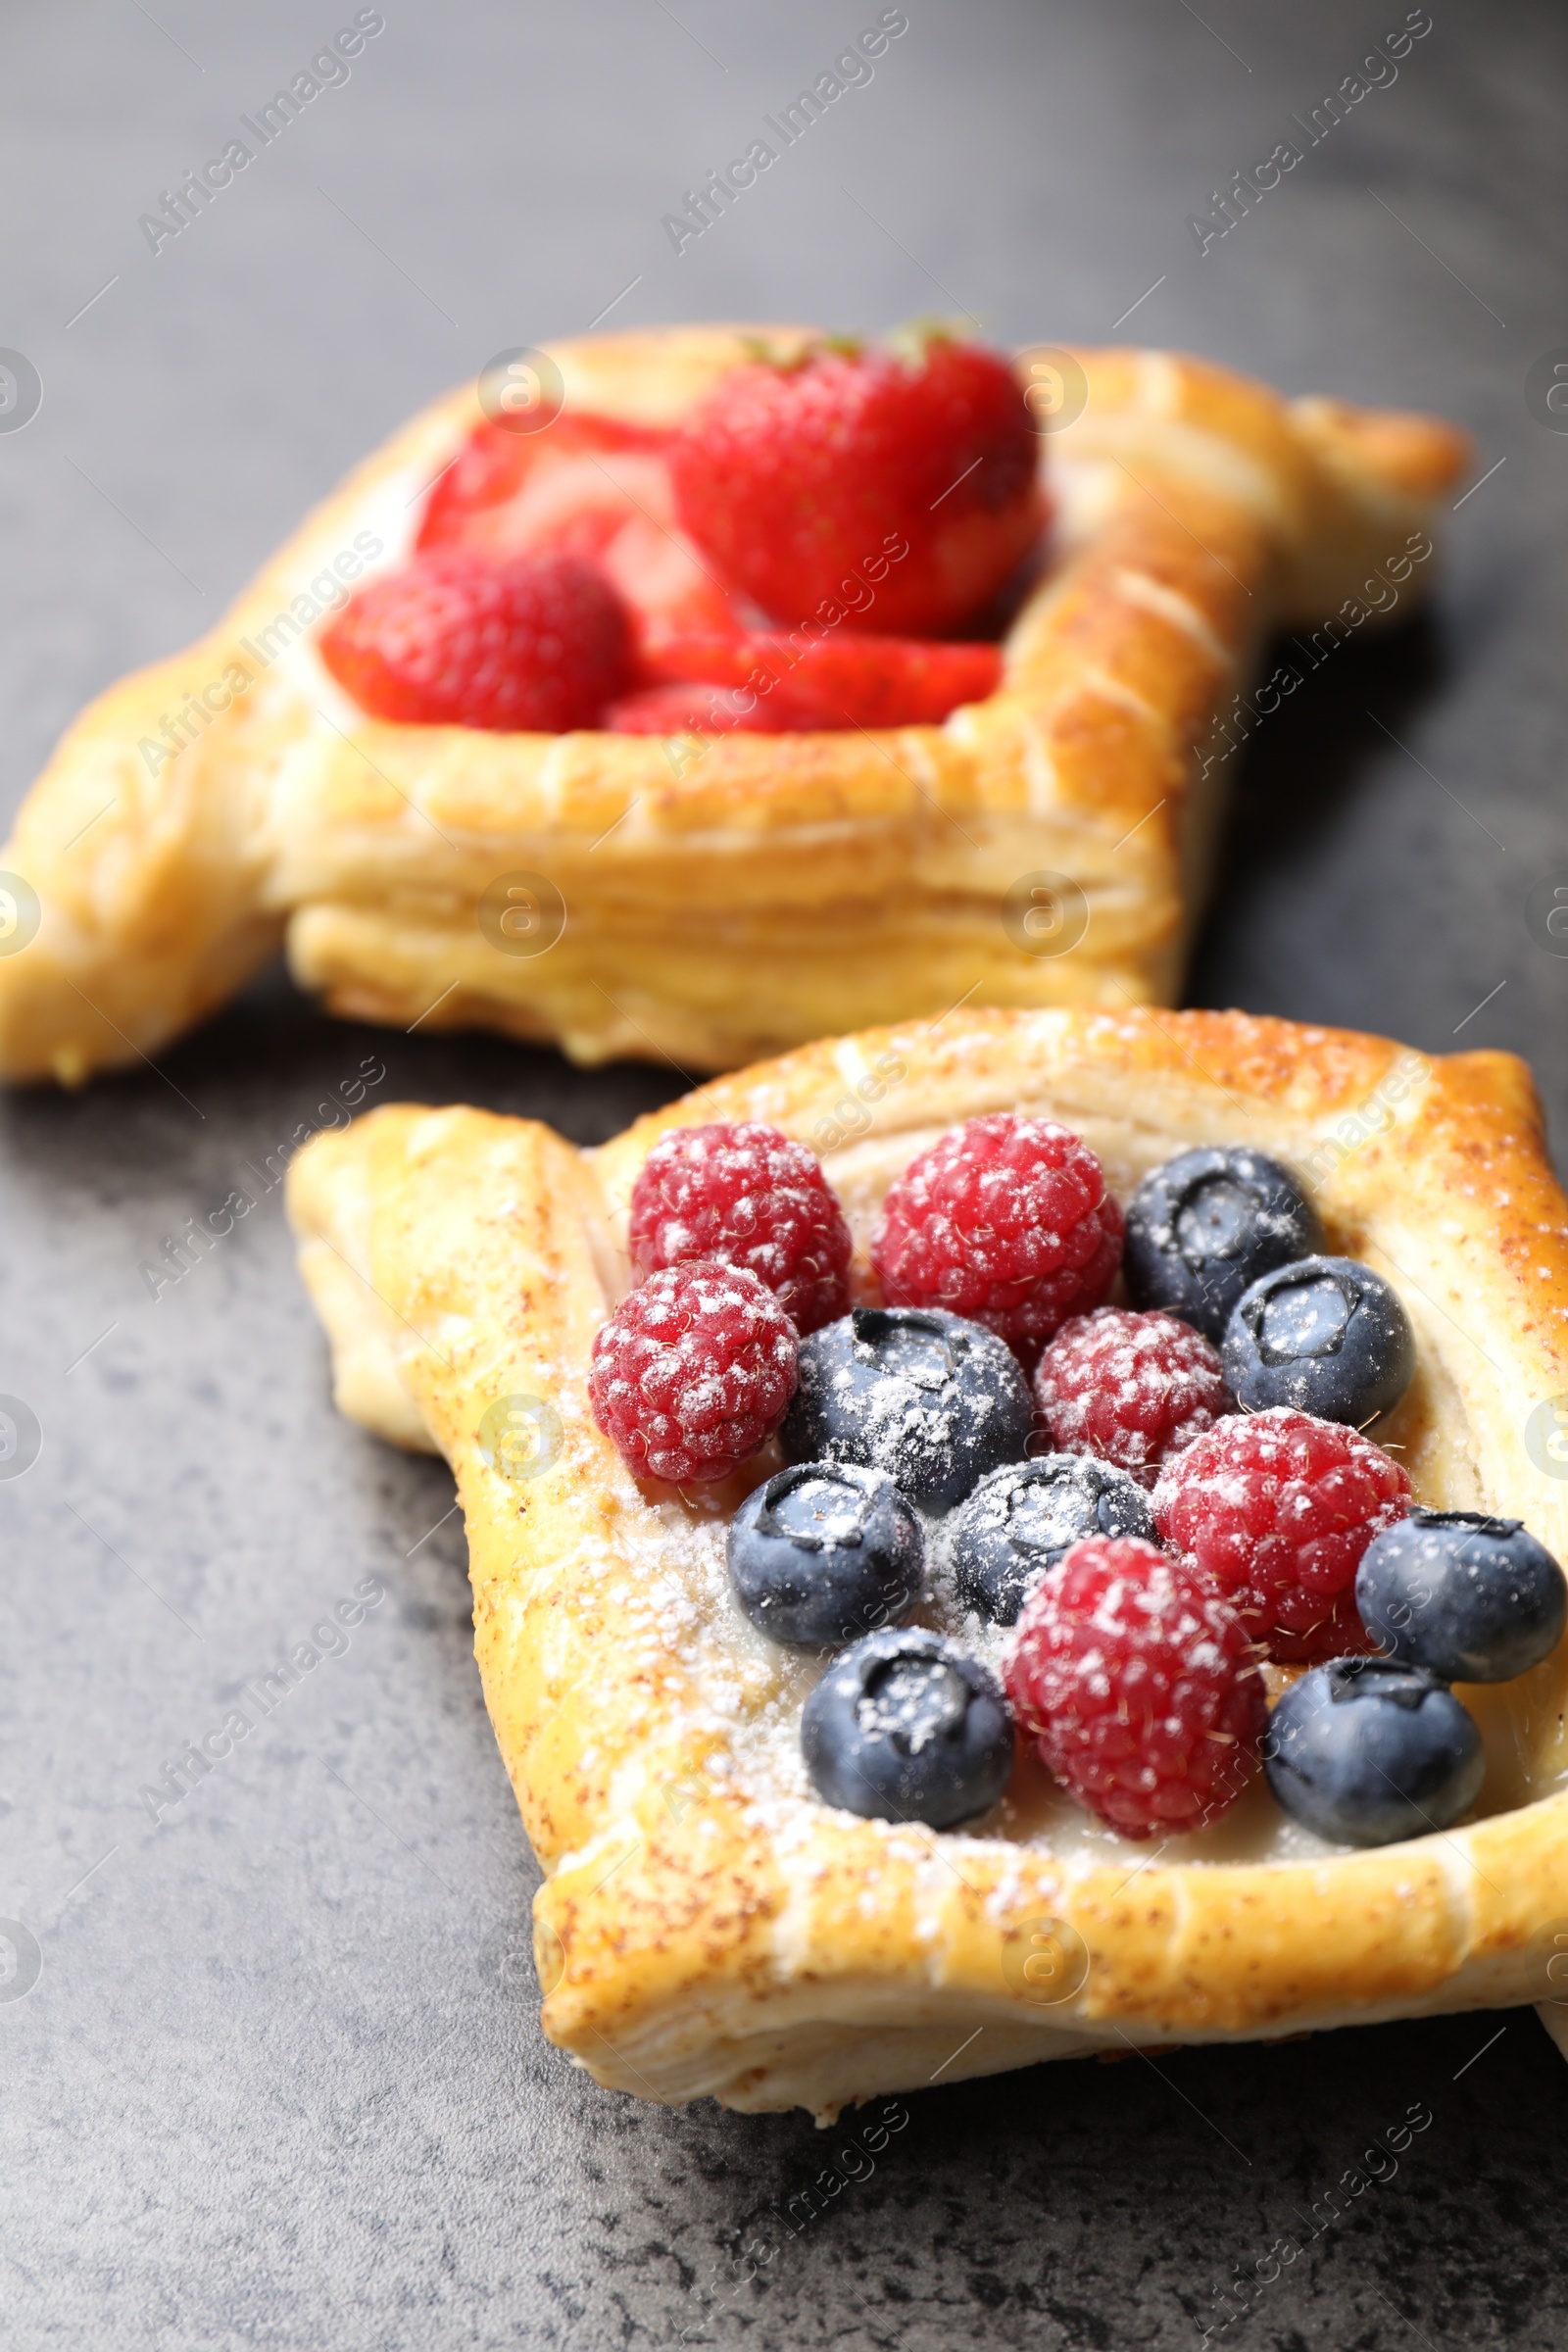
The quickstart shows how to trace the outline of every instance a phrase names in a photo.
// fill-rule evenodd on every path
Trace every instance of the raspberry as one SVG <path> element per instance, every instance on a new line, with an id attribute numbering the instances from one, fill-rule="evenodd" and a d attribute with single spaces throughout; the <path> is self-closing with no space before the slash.
<path id="1" fill-rule="evenodd" d="M 1196 1330 L 1172 1316 L 1105 1307 L 1064 1323 L 1044 1353 L 1035 1374 L 1035 1396 L 1055 1451 L 1088 1454 L 1115 1463 L 1151 1489 L 1163 1463 L 1214 1424 L 1230 1407 L 1217 1349 Z"/>
<path id="2" fill-rule="evenodd" d="M 629 1250 L 639 1278 L 655 1270 L 705 1257 L 749 1270 L 773 1293 L 803 1337 L 848 1312 L 851 1235 L 840 1206 L 812 1151 L 765 1123 L 717 1123 L 672 1131 L 653 1147 L 632 1190 L 629 1217 Z"/>
<path id="3" fill-rule="evenodd" d="M 1202 1827 L 1229 1808 L 1254 1770 L 1266 1718 L 1265 1693 L 1249 1636 L 1236 1610 L 1190 1568 L 1137 1539 L 1091 1538 L 1072 1545 L 1055 1576 L 1048 1576 L 1024 1607 L 1006 1676 L 1007 1693 L 1043 1763 L 1080 1802 L 1129 1838 Z"/>
<path id="4" fill-rule="evenodd" d="M 755 1454 L 778 1427 L 797 1384 L 797 1335 L 783 1308 L 758 1276 L 737 1266 L 701 1261 L 658 1271 L 625 1298 L 596 1335 L 588 1386 L 595 1420 L 635 1472 L 670 1485 L 699 1484 L 720 1479 Z"/>
<path id="5" fill-rule="evenodd" d="M 1037 478 L 1040 447 L 1018 383 L 1003 355 L 933 334 L 909 365 L 888 352 L 843 347 L 810 351 L 794 365 L 745 365 L 724 378 L 671 438 L 670 465 L 679 520 L 730 582 L 788 629 L 811 615 L 848 630 L 931 637 L 950 633 L 1000 589 L 1039 536 L 1044 513 Z"/>
<path id="6" fill-rule="evenodd" d="M 405 569 L 370 582 L 351 602 L 319 640 L 326 667 L 371 716 L 410 723 L 454 724 L 492 730 L 558 732 L 594 725 L 601 708 L 622 689 L 631 665 L 630 630 L 621 601 L 594 564 L 573 557 L 495 562 L 473 552 L 455 551 L 418 556 Z"/>
<path id="7" fill-rule="evenodd" d="M 1067 1130 L 1050 1121 L 994 1113 L 946 1134 L 909 1165 L 889 1191 L 871 1257 L 888 1304 L 941 1307 L 986 1325 L 1004 1338 L 1027 1366 L 1063 1320 L 1099 1305 L 1114 1279 L 1122 1251 L 1123 1216 L 1095 1154 Z"/>
<path id="8" fill-rule="evenodd" d="M 1233 1601 L 1251 1634 L 1278 1661 L 1309 1663 L 1368 1648 L 1352 1592 L 1358 1563 L 1372 1537 L 1406 1514 L 1411 1489 L 1406 1471 L 1378 1446 L 1347 1427 L 1283 1407 L 1223 1420 L 1165 1465 L 1152 1499 L 1161 1536 L 1193 1569 Z"/>

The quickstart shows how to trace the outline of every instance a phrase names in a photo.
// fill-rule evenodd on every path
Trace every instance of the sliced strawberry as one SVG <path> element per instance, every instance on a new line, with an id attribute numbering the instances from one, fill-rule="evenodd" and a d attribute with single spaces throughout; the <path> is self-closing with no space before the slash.
<path id="1" fill-rule="evenodd" d="M 566 555 L 598 561 L 630 611 L 640 644 L 651 649 L 676 633 L 731 633 L 743 624 L 710 559 L 704 558 L 676 520 L 662 434 L 595 416 L 564 416 L 538 435 L 520 436 L 490 422 L 481 425 L 431 494 L 417 539 L 418 550 L 459 548 L 497 559 Z"/>
<path id="2" fill-rule="evenodd" d="M 536 490 L 550 477 L 574 466 L 580 478 L 592 473 L 591 461 L 638 454 L 660 456 L 668 444 L 666 434 L 595 415 L 564 415 L 543 432 L 525 436 L 488 419 L 475 428 L 454 462 L 438 477 L 430 493 L 416 545 L 418 552 L 444 547 L 484 545 L 488 515 L 492 526 L 500 519 L 494 511 L 512 508 L 527 487 Z M 526 552 L 508 546 L 495 552 Z"/>
<path id="3" fill-rule="evenodd" d="M 602 549 L 600 564 L 632 613 L 645 664 L 655 660 L 668 643 L 695 636 L 720 644 L 738 635 L 743 623 L 727 591 L 714 577 L 713 568 L 682 532 L 639 514 L 622 523 Z"/>
<path id="4" fill-rule="evenodd" d="M 951 643 L 879 636 L 835 636 L 802 643 L 778 633 L 750 632 L 742 636 L 678 636 L 644 655 L 644 669 L 655 682 L 697 681 L 755 692 L 761 710 L 809 710 L 811 716 L 757 722 L 781 732 L 792 726 L 884 726 L 940 722 L 962 704 L 986 700 L 998 690 L 1002 672 L 1001 650 L 989 644 Z"/>
<path id="5" fill-rule="evenodd" d="M 661 681 L 614 704 L 603 722 L 610 731 L 654 733 L 792 732 L 938 723 L 962 703 L 985 699 L 998 689 L 1002 659 L 996 647 L 868 638 L 820 644 L 802 657 L 782 636 L 753 633 L 741 637 L 676 638 L 644 658 L 644 671 Z"/>
<path id="6" fill-rule="evenodd" d="M 657 735 L 720 735 L 732 732 L 773 733 L 833 730 L 840 722 L 811 705 L 794 703 L 781 707 L 751 698 L 740 689 L 712 682 L 662 684 L 624 697 L 606 711 L 600 723 L 605 731 Z"/>

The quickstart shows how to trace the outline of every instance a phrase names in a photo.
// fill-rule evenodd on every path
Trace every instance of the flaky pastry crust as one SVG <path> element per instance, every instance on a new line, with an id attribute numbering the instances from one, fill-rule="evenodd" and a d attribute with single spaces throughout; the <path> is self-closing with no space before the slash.
<path id="1" fill-rule="evenodd" d="M 580 731 L 560 737 L 386 724 L 367 718 L 327 674 L 314 648 L 317 620 L 347 593 L 332 568 L 394 566 L 408 552 L 426 491 L 482 416 L 472 387 L 438 401 L 393 438 L 312 515 L 208 638 L 105 692 L 69 730 L 24 804 L 0 867 L 23 878 L 42 908 L 36 937 L 0 959 L 0 1076 L 72 1082 L 153 1054 L 229 996 L 285 937 L 294 973 L 343 1014 L 434 1029 L 477 1024 L 561 1045 L 579 1061 L 657 1054 L 695 1068 L 724 1068 L 820 1034 L 979 1003 L 1168 1001 L 1205 886 L 1225 763 L 1215 753 L 1266 632 L 1417 602 L 1435 566 L 1400 556 L 1467 460 L 1465 437 L 1433 420 L 1279 396 L 1226 369 L 1161 352 L 1080 351 L 1089 399 L 1075 424 L 1044 441 L 1060 514 L 1053 563 L 1007 637 L 1003 690 L 939 726 L 679 742 Z M 669 424 L 746 354 L 748 329 L 704 326 L 590 338 L 555 347 L 568 408 Z M 514 874 L 541 875 L 565 904 L 565 932 L 543 955 L 504 954 L 478 920 L 486 887 Z M 1039 874 L 1065 876 L 1083 893 L 1088 929 L 1068 954 L 1043 956 L 1002 920 L 1009 888 Z M 1394 558 L 1405 564 L 1398 590 L 1364 587 Z M 764 329 L 783 347 L 805 330 Z"/>
<path id="2" fill-rule="evenodd" d="M 1279 1156 L 1311 1186 L 1334 1249 L 1367 1259 L 1396 1287 L 1418 1332 L 1420 1370 L 1383 1441 L 1399 1448 L 1422 1500 L 1508 1512 L 1568 1556 L 1568 1464 L 1542 1436 L 1557 1398 L 1568 1426 L 1568 1203 L 1551 1174 L 1529 1072 L 1513 1057 L 1485 1052 L 1430 1060 L 1380 1039 L 1225 1013 L 974 1010 L 819 1045 L 708 1086 L 585 1153 L 538 1124 L 463 1108 L 385 1107 L 306 1147 L 288 1179 L 303 1272 L 331 1340 L 339 1407 L 398 1443 L 437 1447 L 455 1468 L 468 1535 L 478 1658 L 492 1724 L 546 1880 L 534 1904 L 545 2031 L 604 2083 L 666 2102 L 709 2094 L 744 2110 L 805 2105 L 827 2118 L 851 2099 L 1098 2049 L 1237 2039 L 1552 1996 L 1553 1932 L 1568 1930 L 1568 1650 L 1509 1686 L 1466 1691 L 1487 1741 L 1488 1776 L 1475 1818 L 1451 1832 L 1366 1853 L 1326 1846 L 1285 1824 L 1261 1786 L 1201 1836 L 1154 1850 L 1094 1830 L 1025 1758 L 1000 1810 L 968 1835 L 859 1820 L 820 1804 L 787 1767 L 799 1698 L 814 1673 L 753 1633 L 726 1594 L 717 1532 L 760 1467 L 707 1500 L 641 1486 L 593 1424 L 584 1385 L 594 1331 L 628 1279 L 622 1242 L 629 1186 L 658 1135 L 695 1120 L 760 1117 L 820 1148 L 863 1250 L 885 1186 L 937 1132 L 999 1108 L 1060 1117 L 1097 1149 L 1120 1197 L 1177 1149 L 1243 1140 Z M 495 1450 L 495 1414 L 510 1398 L 543 1442 L 522 1477 Z M 1026 1965 L 1043 1932 L 1054 1956 L 1044 1993 Z"/>

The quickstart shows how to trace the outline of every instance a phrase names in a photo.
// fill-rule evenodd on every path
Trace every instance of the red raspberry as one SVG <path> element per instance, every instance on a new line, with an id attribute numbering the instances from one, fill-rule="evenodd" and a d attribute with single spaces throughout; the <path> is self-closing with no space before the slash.
<path id="1" fill-rule="evenodd" d="M 635 1472 L 671 1485 L 700 1484 L 721 1479 L 757 1452 L 781 1422 L 797 1384 L 797 1336 L 787 1314 L 760 1279 L 740 1267 L 701 1260 L 656 1272 L 627 1296 L 596 1335 L 588 1386 L 595 1420 Z"/>
<path id="2" fill-rule="evenodd" d="M 1003 1113 L 979 1117 L 938 1139 L 890 1188 L 871 1254 L 887 1304 L 938 1306 L 986 1325 L 1004 1338 L 1027 1366 L 1064 1319 L 1095 1307 L 1109 1289 L 1120 1262 L 1124 1219 L 1097 1157 L 1077 1137 L 1055 1123 Z"/>
<path id="3" fill-rule="evenodd" d="M 654 1270 L 705 1257 L 748 1269 L 773 1293 L 803 1337 L 848 1312 L 852 1238 L 841 1208 L 812 1151 L 766 1124 L 717 1122 L 669 1132 L 653 1147 L 635 1182 L 630 1200 L 628 1245 L 639 1279 Z"/>
<path id="4" fill-rule="evenodd" d="M 1265 1693 L 1250 1642 L 1237 1612 L 1192 1570 L 1139 1540 L 1092 1538 L 1072 1545 L 1055 1575 L 1047 1577 L 1024 1607 L 1006 1674 L 1007 1692 L 1023 1728 L 1034 1736 L 1040 1759 L 1079 1801 L 1128 1838 L 1178 1834 L 1216 1819 L 1236 1799 L 1254 1769 L 1266 1717 Z"/>
<path id="5" fill-rule="evenodd" d="M 1234 1602 L 1252 1636 L 1279 1661 L 1310 1663 L 1369 1647 L 1354 1602 L 1353 1584 L 1362 1554 L 1376 1533 L 1405 1516 L 1412 1488 L 1403 1466 L 1352 1430 L 1283 1406 L 1224 1420 L 1165 1465 L 1152 1500 L 1159 1533 L 1190 1566 Z"/>
<path id="6" fill-rule="evenodd" d="M 1044 1352 L 1035 1374 L 1035 1396 L 1054 1449 L 1110 1460 L 1152 1489 L 1162 1464 L 1231 1409 L 1218 1350 L 1193 1327 L 1163 1312 L 1139 1313 L 1107 1306 L 1065 1323 Z"/>
<path id="7" fill-rule="evenodd" d="M 372 581 L 357 595 L 321 637 L 319 650 L 329 671 L 371 716 L 416 724 L 451 724 L 502 731 L 558 732 L 594 725 L 602 708 L 622 689 L 631 665 L 631 633 L 621 601 L 595 565 L 573 557 L 497 562 L 465 550 L 418 556 L 405 569 Z"/>
<path id="8" fill-rule="evenodd" d="M 755 364 L 733 370 L 691 415 L 671 441 L 670 466 L 680 522 L 734 584 L 789 628 L 831 606 L 844 629 L 933 637 L 949 632 L 998 591 L 1040 534 L 1043 516 L 1037 479 L 1039 445 L 1017 382 L 1002 355 L 936 336 L 911 365 L 886 352 L 821 348 L 794 365 Z"/>

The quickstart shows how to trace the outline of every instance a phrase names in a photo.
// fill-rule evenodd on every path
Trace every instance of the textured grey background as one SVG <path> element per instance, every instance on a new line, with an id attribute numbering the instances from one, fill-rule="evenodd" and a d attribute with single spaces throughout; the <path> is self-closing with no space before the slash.
<path id="1" fill-rule="evenodd" d="M 920 2094 L 873 2171 L 793 2237 L 766 2215 L 849 2141 L 794 2119 L 665 2113 L 598 2091 L 540 2041 L 521 1926 L 534 1876 L 479 1701 L 446 1471 L 385 1451 L 327 1412 L 321 1345 L 294 1278 L 275 1195 L 156 1304 L 136 1267 L 378 1051 L 394 1093 L 532 1110 L 586 1141 L 680 1087 L 669 1070 L 573 1074 L 551 1056 L 325 1024 L 273 977 L 154 1074 L 0 1104 L 0 1383 L 40 1416 L 42 1458 L 0 1490 L 0 1909 L 39 1938 L 43 1973 L 24 1998 L 0 1982 L 0 2336 L 8 2346 L 878 2345 L 1189 2346 L 1238 2265 L 1252 2267 L 1383 2128 L 1424 2101 L 1431 2129 L 1224 2333 L 1260 2351 L 1562 2343 L 1568 2077 L 1529 2013 L 1351 2033 L 1286 2047 L 1067 2067 Z M 322 1 L 111 0 L 0 18 L 0 334 L 42 372 L 42 413 L 1 443 L 0 793 L 13 802 L 85 695 L 205 626 L 308 503 L 419 401 L 505 347 L 612 320 L 795 315 L 852 325 L 966 307 L 999 338 L 1100 337 L 1158 279 L 1121 332 L 1204 350 L 1296 388 L 1431 405 L 1472 423 L 1491 478 L 1453 518 L 1453 563 L 1437 615 L 1393 641 L 1348 646 L 1261 734 L 1243 775 L 1225 902 L 1202 944 L 1194 998 L 1530 1053 L 1565 1136 L 1568 968 L 1530 941 L 1526 891 L 1568 853 L 1559 763 L 1567 444 L 1526 413 L 1526 368 L 1568 336 L 1560 265 L 1568 31 L 1557 9 L 1433 0 L 1434 31 L 1239 229 L 1201 259 L 1184 222 L 1221 176 L 1261 157 L 1404 8 L 1262 0 L 910 3 L 908 34 L 721 223 L 677 259 L 659 220 L 876 14 L 834 0 L 765 10 L 725 0 L 590 0 L 568 9 L 387 0 L 385 33 L 194 225 L 154 259 L 136 219 L 351 17 Z M 156 1829 L 136 1792 L 364 1576 L 387 1600 Z"/>

